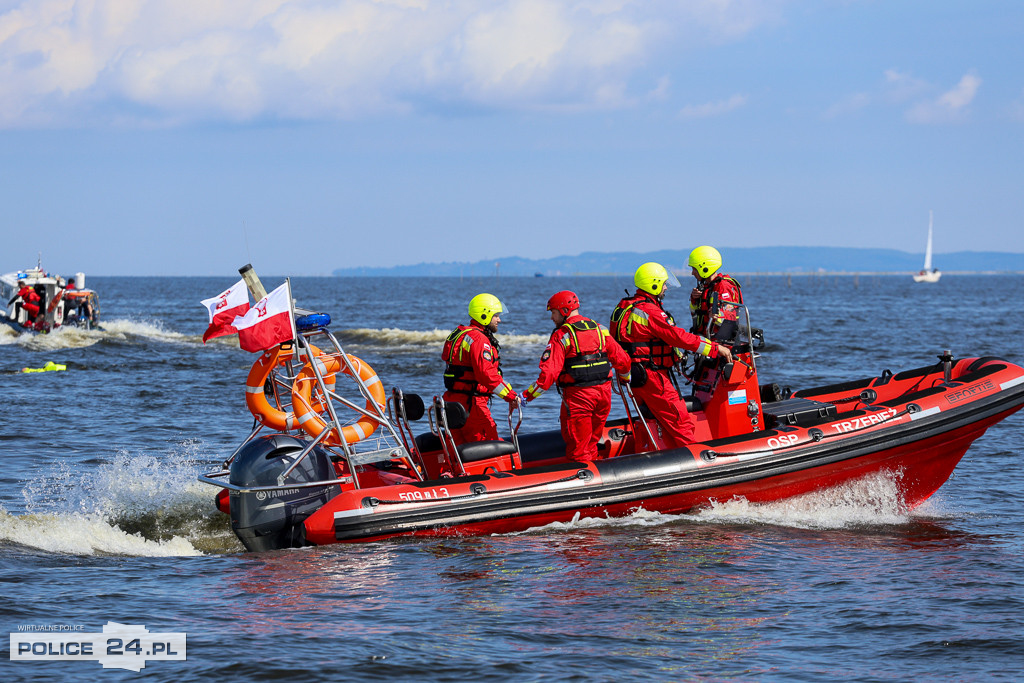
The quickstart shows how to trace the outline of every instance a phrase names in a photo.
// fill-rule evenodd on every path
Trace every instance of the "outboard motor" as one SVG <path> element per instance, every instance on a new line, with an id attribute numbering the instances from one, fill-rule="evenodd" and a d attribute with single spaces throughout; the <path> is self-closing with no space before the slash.
<path id="1" fill-rule="evenodd" d="M 335 483 L 322 486 L 295 486 L 304 483 L 336 479 L 329 453 L 317 446 L 292 471 L 282 486 L 277 480 L 292 464 L 309 442 L 284 434 L 272 434 L 255 439 L 244 446 L 230 465 L 229 482 L 238 487 L 270 487 L 274 488 L 245 491 L 230 490 L 230 511 L 233 529 L 248 551 L 265 551 L 306 545 L 302 523 L 311 514 L 340 492 L 340 485 Z"/>

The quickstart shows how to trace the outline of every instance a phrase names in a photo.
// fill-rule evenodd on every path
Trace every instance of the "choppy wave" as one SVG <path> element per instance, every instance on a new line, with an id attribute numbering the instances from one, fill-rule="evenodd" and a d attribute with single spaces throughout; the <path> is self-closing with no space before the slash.
<path id="1" fill-rule="evenodd" d="M 905 524 L 917 518 L 939 515 L 933 502 L 911 512 L 907 509 L 897 486 L 898 475 L 890 473 L 877 473 L 858 480 L 835 487 L 767 503 L 752 503 L 744 498 L 735 498 L 728 501 L 712 501 L 709 506 L 692 514 L 671 515 L 639 509 L 629 516 L 620 518 L 582 518 L 577 514 L 570 522 L 554 523 L 519 533 L 593 528 L 607 526 L 657 526 L 681 521 L 732 524 L 774 525 L 810 529 L 843 529 L 857 527 L 888 526 Z"/>
<path id="2" fill-rule="evenodd" d="M 102 322 L 97 330 L 89 331 L 99 333 L 102 339 L 127 341 L 139 337 L 172 343 L 202 343 L 201 335 L 189 335 L 165 329 L 162 323 L 155 321 L 143 321 L 123 319 L 117 319 Z"/>
<path id="3" fill-rule="evenodd" d="M 167 330 L 158 322 L 139 321 L 123 319 L 102 322 L 97 328 L 89 330 L 75 327 L 63 327 L 47 334 L 22 333 L 6 325 L 0 327 L 0 345 L 16 344 L 33 351 L 47 351 L 83 348 L 102 342 L 129 342 L 135 339 L 147 339 L 170 343 L 202 343 L 201 335 L 189 335 Z M 237 337 L 231 337 L 229 343 L 237 344 Z"/>
<path id="4" fill-rule="evenodd" d="M 356 328 L 339 331 L 338 335 L 343 343 L 352 343 L 356 345 L 378 346 L 385 347 L 392 351 L 422 352 L 425 347 L 434 346 L 439 350 L 452 330 L 435 329 L 426 331 L 407 330 L 396 328 L 373 329 L 369 328 Z M 501 346 L 542 345 L 547 343 L 549 335 L 535 334 L 508 334 L 498 333 L 497 338 Z"/>
<path id="5" fill-rule="evenodd" d="M 106 554 L 136 556 L 185 556 L 202 554 L 185 538 L 176 536 L 166 541 L 154 541 L 137 534 L 131 534 L 117 527 L 101 516 L 84 514 L 12 515 L 0 510 L 0 542 L 15 543 L 54 553 L 78 555 Z"/>
<path id="6" fill-rule="evenodd" d="M 199 447 L 198 442 L 188 442 L 178 451 L 164 456 L 117 454 L 111 462 L 79 472 L 64 464 L 55 465 L 51 471 L 29 483 L 23 490 L 27 511 L 23 516 L 0 511 L 0 542 L 13 542 L 51 552 L 74 554 L 112 554 L 146 556 L 200 555 L 206 552 L 229 552 L 243 549 L 231 532 L 228 518 L 213 508 L 214 489 L 196 481 L 199 466 L 194 456 Z"/>

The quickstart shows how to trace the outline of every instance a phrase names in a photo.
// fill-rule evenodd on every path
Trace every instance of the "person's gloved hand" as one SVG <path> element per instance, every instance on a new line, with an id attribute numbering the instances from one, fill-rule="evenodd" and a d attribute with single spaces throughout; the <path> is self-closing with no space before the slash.
<path id="1" fill-rule="evenodd" d="M 513 390 L 509 390 L 505 396 L 503 397 L 505 401 L 514 406 L 520 404 L 521 400 L 520 396 Z"/>
<path id="2" fill-rule="evenodd" d="M 536 383 L 532 383 L 523 393 L 524 402 L 526 403 L 539 397 L 544 391 L 544 390 L 537 386 Z"/>

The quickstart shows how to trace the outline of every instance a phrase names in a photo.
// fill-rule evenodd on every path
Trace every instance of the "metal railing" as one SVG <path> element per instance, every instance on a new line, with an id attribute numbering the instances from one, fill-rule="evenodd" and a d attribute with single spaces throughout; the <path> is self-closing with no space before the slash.
<path id="1" fill-rule="evenodd" d="M 238 486 L 222 480 L 229 474 L 231 464 L 245 446 L 259 435 L 264 426 L 257 422 L 252 431 L 223 462 L 220 470 L 199 476 L 200 481 L 233 490 L 242 491 L 272 490 L 286 488 L 303 488 L 333 484 L 351 484 L 360 489 L 357 467 L 378 462 L 403 460 L 419 480 L 423 480 L 424 473 L 419 455 L 396 427 L 386 405 L 378 404 L 338 339 L 326 328 L 299 332 L 296 351 L 283 366 L 272 371 L 270 385 L 276 405 L 281 409 L 294 411 L 293 400 L 302 400 L 309 412 L 315 409 L 292 389 L 296 381 L 314 381 L 310 396 L 316 395 L 325 424 L 321 432 L 309 441 L 277 479 L 277 485 L 259 486 Z M 286 483 L 290 474 L 318 446 L 346 463 L 348 475 L 316 482 Z M 344 432 L 345 424 L 339 417 L 339 406 L 377 422 L 380 433 L 358 441 L 347 441 Z M 337 391 L 337 377 L 345 373 L 355 382 L 367 407 L 356 404 Z M 333 375 L 335 382 L 331 383 L 325 375 L 325 361 L 338 360 L 341 369 Z M 311 346 L 313 338 L 329 350 L 314 356 Z M 300 380 L 299 375 L 304 367 L 310 367 L 313 377 Z M 302 439 L 308 435 L 296 425 L 291 431 Z M 337 445 L 324 443 L 332 434 Z"/>

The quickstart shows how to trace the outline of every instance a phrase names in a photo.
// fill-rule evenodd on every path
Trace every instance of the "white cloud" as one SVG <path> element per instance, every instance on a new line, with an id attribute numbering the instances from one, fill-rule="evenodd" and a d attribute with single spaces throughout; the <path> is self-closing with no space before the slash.
<path id="1" fill-rule="evenodd" d="M 882 84 L 872 91 L 849 95 L 827 109 L 824 118 L 833 118 L 853 113 L 877 105 L 885 106 L 908 107 L 904 113 L 906 120 L 913 123 L 942 123 L 955 122 L 963 119 L 981 84 L 981 79 L 972 72 L 965 74 L 956 86 L 945 92 L 935 94 L 940 88 L 910 74 L 893 69 L 884 71 Z"/>
<path id="2" fill-rule="evenodd" d="M 502 0 L 497 2 L 410 0 L 10 0 L 0 5 L 0 127 L 94 123 L 133 116 L 159 123 L 186 120 L 245 120 L 263 117 L 309 119 L 348 117 L 434 105 L 517 108 L 596 108 L 628 106 L 650 94 L 642 92 L 651 77 L 635 78 L 662 50 L 738 39 L 756 28 L 776 21 L 784 0 Z"/>
<path id="3" fill-rule="evenodd" d="M 744 95 L 736 94 L 726 100 L 722 100 L 698 105 L 688 105 L 682 108 L 680 112 L 680 116 L 685 119 L 691 119 L 704 118 L 722 115 L 743 106 L 747 103 L 747 97 Z"/>
<path id="4" fill-rule="evenodd" d="M 966 115 L 968 107 L 974 99 L 982 82 L 980 78 L 972 73 L 964 75 L 955 87 L 941 95 L 936 99 L 919 102 L 909 109 L 905 116 L 909 122 L 926 124 L 955 122 L 962 120 Z"/>
<path id="5" fill-rule="evenodd" d="M 901 72 L 894 69 L 889 69 L 884 72 L 883 100 L 892 103 L 900 103 L 921 96 L 933 88 L 925 81 L 917 78 L 908 73 Z"/>
<path id="6" fill-rule="evenodd" d="M 961 80 L 956 87 L 941 96 L 938 101 L 940 105 L 951 110 L 960 110 L 964 108 L 972 102 L 981 83 L 981 79 L 972 74 L 966 74 Z"/>
<path id="7" fill-rule="evenodd" d="M 656 86 L 647 93 L 647 98 L 652 101 L 662 101 L 668 98 L 671 88 L 671 78 L 668 76 L 662 76 L 657 81 Z"/>

